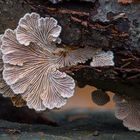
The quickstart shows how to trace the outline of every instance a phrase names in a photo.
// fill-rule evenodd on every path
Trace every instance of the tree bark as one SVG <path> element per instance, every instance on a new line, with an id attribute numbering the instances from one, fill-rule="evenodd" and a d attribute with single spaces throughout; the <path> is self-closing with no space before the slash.
<path id="1" fill-rule="evenodd" d="M 37 1 L 29 0 L 14 0 L 16 1 L 8 0 L 0 0 L 0 12 L 1 10 L 0 19 L 0 33 L 3 33 L 5 29 L 10 28 L 15 29 L 19 20 L 25 13 L 33 11 L 38 13 L 42 16 L 51 16 L 56 18 L 62 27 L 61 40 L 62 38 L 62 45 L 66 45 L 69 47 L 77 47 L 90 46 L 98 48 L 102 48 L 104 50 L 110 50 L 114 52 L 115 60 L 115 67 L 93 68 L 88 65 L 89 64 L 75 66 L 76 67 L 64 68 L 63 70 L 70 74 L 74 73 L 74 78 L 77 82 L 79 86 L 90 85 L 94 86 L 101 89 L 106 90 L 112 91 L 116 93 L 126 95 L 135 98 L 140 98 L 140 46 L 140 2 L 134 2 L 130 4 L 124 5 L 120 3 L 116 0 L 107 1 L 103 0 L 81 0 L 77 1 L 71 0 L 69 1 L 65 0 L 57 4 L 53 4 L 47 0 L 35 0 Z"/>

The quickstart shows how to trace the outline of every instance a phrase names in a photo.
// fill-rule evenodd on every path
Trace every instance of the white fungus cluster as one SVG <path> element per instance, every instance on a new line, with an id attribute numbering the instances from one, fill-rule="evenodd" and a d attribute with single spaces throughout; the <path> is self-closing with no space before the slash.
<path id="1" fill-rule="evenodd" d="M 61 32 L 61 26 L 57 25 L 57 21 L 53 18 L 46 17 L 44 18 L 35 13 L 27 14 L 22 18 L 21 18 L 16 29 L 15 30 L 7 29 L 1 37 L 0 45 L 1 45 L 0 66 L 0 91 L 4 96 L 8 97 L 12 97 L 15 95 L 19 95 L 25 100 L 28 107 L 36 110 L 37 111 L 41 111 L 47 109 L 59 108 L 66 104 L 67 99 L 73 96 L 75 87 L 75 82 L 73 78 L 68 75 L 64 72 L 60 72 L 58 69 L 67 66 L 76 65 L 79 63 L 85 63 L 89 59 L 93 58 L 93 62 L 91 62 L 91 66 L 110 66 L 114 65 L 113 60 L 113 54 L 109 52 L 110 53 L 108 56 L 108 52 L 98 51 L 94 48 L 90 47 L 81 48 L 69 51 L 63 48 L 57 48 L 56 44 L 61 42 L 59 36 Z"/>

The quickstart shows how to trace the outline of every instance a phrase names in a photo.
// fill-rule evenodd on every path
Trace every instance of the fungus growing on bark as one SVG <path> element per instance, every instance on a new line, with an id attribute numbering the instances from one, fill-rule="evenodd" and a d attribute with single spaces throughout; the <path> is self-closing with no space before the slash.
<path id="1" fill-rule="evenodd" d="M 125 126 L 130 130 L 140 131 L 140 110 L 139 112 L 140 108 L 140 104 L 139 100 L 129 99 L 125 100 L 127 99 L 124 99 L 121 97 L 117 95 L 114 95 L 114 99 L 113 97 L 115 104 L 116 102 L 115 111 L 115 116 L 119 119 L 123 121 L 124 126 Z"/>
<path id="2" fill-rule="evenodd" d="M 16 31 L 16 37 L 19 43 L 24 45 L 27 46 L 32 42 L 33 42 L 44 48 L 46 47 L 46 49 L 50 52 L 51 52 L 56 49 L 56 42 L 60 43 L 60 39 L 58 38 L 60 34 L 61 30 L 61 26 L 57 25 L 57 20 L 51 17 L 47 17 L 43 18 L 38 14 L 34 13 L 28 14 L 27 12 L 24 17 L 20 19 L 19 24 Z"/>
<path id="3" fill-rule="evenodd" d="M 4 63 L 3 77 L 7 85 L 11 88 L 13 92 L 16 97 L 12 98 L 13 102 L 19 106 L 21 106 L 17 104 L 25 102 L 16 102 L 19 98 L 26 102 L 27 106 L 34 109 L 38 111 L 45 110 L 46 108 L 51 109 L 55 108 L 59 108 L 65 104 L 67 99 L 71 97 L 74 93 L 75 83 L 73 78 L 68 75 L 64 72 L 60 72 L 58 69 L 67 66 L 76 65 L 79 63 L 85 63 L 89 59 L 93 58 L 93 62 L 91 62 L 91 66 L 103 66 L 115 64 L 109 59 L 113 59 L 113 52 L 108 52 L 106 53 L 100 49 L 96 49 L 91 47 L 87 47 L 75 49 L 57 48 L 56 43 L 61 43 L 61 39 L 59 37 L 61 31 L 61 27 L 57 24 L 57 20 L 48 17 L 44 18 L 35 13 L 27 13 L 24 17 L 20 19 L 18 26 L 15 30 L 7 29 L 4 34 L 2 38 L 2 44 L 1 46 L 3 63 Z M 95 60 L 97 64 L 93 64 Z M 105 57 L 109 57 L 106 60 Z M 104 61 L 108 61 L 107 63 Z"/>
<path id="4" fill-rule="evenodd" d="M 107 104 L 110 100 L 110 99 L 109 95 L 105 92 L 99 89 L 96 90 L 91 93 L 92 97 L 92 101 L 96 104 L 99 105 L 103 105 Z"/>
<path id="5" fill-rule="evenodd" d="M 3 67 L 4 65 L 2 59 L 2 55 L 1 50 L 0 48 L 0 94 L 2 94 L 4 98 L 5 97 L 10 97 L 12 102 L 14 106 L 19 107 L 25 106 L 26 104 L 26 103 L 22 98 L 20 95 L 15 95 L 11 89 L 6 83 L 3 78 L 3 74 L 2 76 L 3 71 Z M 1 49 L 2 42 L 1 40 L 2 36 L 1 34 L 0 37 L 0 47 Z"/>
<path id="6" fill-rule="evenodd" d="M 3 74 L 2 76 L 3 68 L 2 54 L 0 49 L 0 93 L 5 97 L 13 97 L 14 95 L 13 91 L 12 91 L 8 85 L 7 85 L 3 79 Z M 0 35 L 0 48 L 1 48 L 2 43 L 1 39 L 3 35 Z"/>
<path id="7" fill-rule="evenodd" d="M 110 66 L 114 66 L 114 60 L 113 62 L 114 56 L 112 51 L 103 52 L 105 51 L 101 51 L 99 52 L 95 55 L 94 55 L 91 63 L 89 64 L 93 67 L 97 67 Z"/>
<path id="8" fill-rule="evenodd" d="M 17 41 L 16 36 L 16 31 L 14 31 L 9 29 L 5 31 L 5 32 L 2 39 L 2 49 L 4 65 L 3 77 L 6 82 L 11 88 L 14 92 L 16 94 L 20 94 L 25 101 L 26 101 L 29 108 L 33 108 L 38 111 L 43 110 L 47 108 L 51 109 L 56 107 L 58 108 L 62 106 L 66 103 L 66 98 L 68 98 L 72 96 L 74 92 L 74 90 L 75 84 L 73 79 L 65 73 L 61 72 L 56 69 L 57 64 L 53 63 L 52 64 L 53 55 L 49 53 L 45 45 L 44 48 L 39 46 L 36 42 L 32 43 L 31 42 L 28 46 L 22 45 Z M 48 60 L 50 59 L 51 61 Z"/>
<path id="9" fill-rule="evenodd" d="M 82 48 L 78 48 L 72 49 L 68 48 L 64 49 L 66 48 L 58 48 L 53 52 L 55 56 L 56 54 L 57 60 L 56 58 L 57 62 L 58 64 L 59 62 L 59 66 L 62 67 L 76 65 L 79 63 L 84 63 L 89 59 L 93 58 L 95 54 L 96 55 L 99 51 L 100 53 L 101 49 L 97 49 L 92 47 L 86 47 Z M 58 58 L 59 56 L 59 60 Z"/>

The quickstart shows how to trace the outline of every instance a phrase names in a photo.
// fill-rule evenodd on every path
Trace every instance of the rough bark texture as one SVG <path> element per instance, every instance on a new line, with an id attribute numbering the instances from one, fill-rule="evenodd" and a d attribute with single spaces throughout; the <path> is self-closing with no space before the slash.
<path id="1" fill-rule="evenodd" d="M 77 47 L 90 46 L 100 48 L 104 50 L 113 50 L 115 57 L 115 67 L 98 68 L 94 68 L 90 67 L 88 62 L 84 65 L 80 65 L 73 67 L 61 69 L 65 71 L 74 77 L 75 80 L 77 80 L 78 86 L 83 87 L 86 85 L 91 85 L 106 91 L 112 91 L 122 95 L 140 99 L 140 3 L 138 2 L 124 5 L 116 0 L 77 0 L 79 1 L 71 0 L 65 0 L 57 4 L 53 4 L 47 0 L 0 0 L 0 31 L 1 35 L 7 28 L 15 29 L 19 20 L 25 13 L 34 11 L 38 13 L 42 16 L 52 16 L 56 18 L 62 27 L 62 31 L 61 35 L 62 41 L 62 45 L 66 45 L 69 47 Z M 120 136 L 117 130 L 122 130 L 124 129 L 119 126 L 112 131 L 112 128 L 116 128 L 117 125 L 113 123 L 114 127 L 110 124 L 111 127 L 106 127 L 107 122 L 100 122 L 103 124 L 99 126 L 93 123 L 94 127 L 106 129 L 105 136 L 104 134 L 98 137 L 94 137 L 92 131 L 93 131 L 92 127 L 86 128 L 82 126 L 84 125 L 91 126 L 90 119 L 89 122 L 84 124 L 80 122 L 78 125 L 73 124 L 68 126 L 54 129 L 49 127 L 39 126 L 39 129 L 44 132 L 39 135 L 34 134 L 38 128 L 31 127 L 33 139 L 37 137 L 41 138 L 58 139 L 71 139 L 75 138 L 82 139 L 81 134 L 84 140 L 85 138 L 90 139 L 98 139 L 103 138 L 104 140 L 109 138 L 130 139 L 134 138 L 139 139 L 139 134 L 133 133 L 130 134 L 128 131 L 124 130 L 125 134 Z M 31 110 L 30 112 L 27 108 L 17 109 L 12 107 L 10 103 L 0 97 L 0 101 L 2 105 L 0 108 L 1 112 L 0 114 L 0 118 L 4 118 L 10 121 L 23 120 L 23 122 L 38 123 L 51 123 L 45 118 L 43 118 Z M 24 132 L 29 131 L 28 126 L 16 124 L 9 123 L 1 121 L 0 124 L 1 124 L 0 133 L 21 133 L 21 135 L 13 136 L 15 138 L 23 137 L 23 140 L 25 137 Z M 75 133 L 75 136 L 72 137 L 73 131 L 68 132 L 73 129 L 79 129 L 80 131 Z M 81 131 L 81 126 L 87 130 L 88 128 L 90 133 L 85 134 L 85 130 Z M 43 134 L 45 133 L 44 129 L 46 128 L 49 135 Z M 61 136 L 66 128 L 66 133 L 64 137 Z M 25 127 L 25 131 L 21 129 L 22 133 L 20 131 L 20 127 Z M 1 136 L 7 139 L 10 137 L 5 135 L 5 137 Z M 13 131 L 13 128 L 17 128 L 18 130 Z M 23 114 L 28 117 L 23 118 Z M 98 120 L 94 119 L 97 121 L 93 121 L 98 123 Z M 52 121 L 51 124 L 56 125 Z M 53 135 L 60 135 L 57 137 Z M 12 127 L 12 130 L 8 129 Z M 32 137 L 29 136 L 31 140 Z"/>
<path id="2" fill-rule="evenodd" d="M 17 0 L 13 1 L 9 0 L 0 0 L 0 33 L 3 33 L 5 29 L 10 28 L 14 29 L 17 25 L 18 20 L 26 13 L 32 11 L 37 12 L 43 16 L 52 16 L 56 18 L 63 29 L 61 35 L 62 41 L 62 45 L 64 44 L 70 47 L 79 46 L 77 47 L 87 46 L 91 46 L 96 47 L 103 48 L 103 50 L 113 50 L 115 57 L 115 66 L 107 68 L 92 68 L 87 65 L 85 66 L 77 66 L 72 68 L 62 69 L 66 71 L 71 74 L 73 72 L 76 74 L 73 76 L 78 82 L 78 86 L 91 85 L 95 86 L 104 90 L 109 90 L 117 93 L 140 98 L 140 59 L 140 2 L 133 2 L 130 4 L 124 5 L 120 3 L 116 0 L 109 1 L 99 0 L 90 0 L 74 1 L 72 0 L 68 1 L 64 1 L 57 4 L 52 4 L 51 2 L 44 0 L 41 1 L 37 0 L 36 1 L 30 0 Z"/>
<path id="3" fill-rule="evenodd" d="M 49 2 L 45 1 L 39 2 L 40 1 L 33 2 L 29 0 L 26 2 L 31 6 L 33 11 L 40 13 L 44 16 L 49 15 L 55 17 L 59 22 L 63 29 L 61 35 L 62 43 L 70 47 L 76 46 L 80 47 L 85 46 L 91 46 L 101 48 L 104 50 L 113 50 L 115 57 L 115 66 L 107 68 L 92 68 L 88 66 L 77 66 L 72 68 L 64 69 L 62 70 L 69 72 L 69 73 L 74 72 L 75 75 L 73 76 L 78 82 L 78 86 L 91 85 L 104 90 L 109 90 L 119 94 L 128 96 L 136 98 L 140 98 L 140 62 L 140 3 L 135 1 L 130 4 L 124 5 L 120 3 L 116 0 L 109 1 L 99 0 L 92 0 L 88 1 L 84 0 L 80 1 L 64 1 L 54 5 Z"/>

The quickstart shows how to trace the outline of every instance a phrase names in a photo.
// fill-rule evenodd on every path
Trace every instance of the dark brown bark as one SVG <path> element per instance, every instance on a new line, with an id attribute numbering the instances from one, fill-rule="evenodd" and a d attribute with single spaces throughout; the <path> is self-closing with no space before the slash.
<path id="1" fill-rule="evenodd" d="M 62 43 L 70 47 L 76 46 L 80 47 L 85 46 L 90 46 L 102 48 L 104 50 L 113 50 L 115 57 L 115 67 L 99 68 L 91 68 L 88 64 L 83 66 L 76 66 L 71 68 L 67 68 L 63 69 L 69 73 L 74 72 L 75 75 L 73 76 L 78 82 L 78 86 L 90 85 L 95 86 L 100 89 L 112 91 L 116 93 L 125 95 L 136 98 L 140 98 L 140 29 L 140 3 L 136 2 L 127 5 L 123 5 L 117 2 L 117 0 L 107 1 L 102 0 L 80 1 L 74 2 L 76 1 L 64 1 L 54 5 L 49 2 L 44 1 L 39 5 L 35 2 L 28 0 L 27 2 L 33 9 L 33 11 L 41 13 L 43 16 L 48 15 L 52 16 L 58 19 L 59 24 L 61 24 L 63 30 L 61 35 Z"/>
<path id="2" fill-rule="evenodd" d="M 17 25 L 18 21 L 25 13 L 33 11 L 38 13 L 42 16 L 52 16 L 56 18 L 62 27 L 62 31 L 61 35 L 62 41 L 62 45 L 64 44 L 71 47 L 79 46 L 77 47 L 90 46 L 101 48 L 104 50 L 113 50 L 115 58 L 115 67 L 97 68 L 91 68 L 88 64 L 80 66 L 76 66 L 72 68 L 66 68 L 62 70 L 66 71 L 71 74 L 73 72 L 75 73 L 74 78 L 78 81 L 78 85 L 91 85 L 95 86 L 104 90 L 109 90 L 118 93 L 135 97 L 140 97 L 140 58 L 140 2 L 125 5 L 118 3 L 117 0 L 108 1 L 102 0 L 97 0 L 85 1 L 87 0 L 77 1 L 72 0 L 70 1 L 64 1 L 57 4 L 53 4 L 47 0 L 20 0 L 16 1 L 6 0 L 8 1 L 2 0 L 0 2 L 0 8 L 1 13 L 0 18 L 0 32 L 3 33 L 6 28 L 10 28 L 14 29 Z"/>

